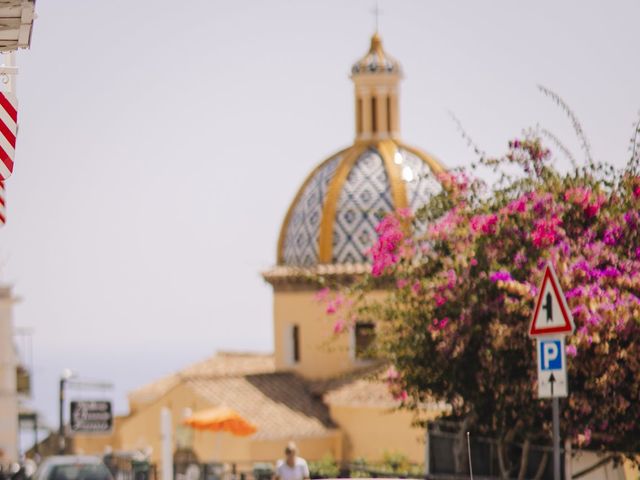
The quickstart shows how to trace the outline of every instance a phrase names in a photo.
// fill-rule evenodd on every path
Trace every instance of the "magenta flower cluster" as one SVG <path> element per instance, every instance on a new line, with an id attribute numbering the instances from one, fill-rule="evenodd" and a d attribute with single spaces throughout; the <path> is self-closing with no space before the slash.
<path id="1" fill-rule="evenodd" d="M 468 174 L 441 176 L 445 188 L 441 196 L 449 201 L 434 202 L 426 208 L 443 208 L 420 236 L 410 230 L 411 219 L 405 213 L 386 216 L 377 227 L 378 239 L 372 250 L 372 276 L 394 275 L 396 288 L 376 311 L 381 321 L 390 322 L 389 337 L 382 340 L 395 364 L 394 389 L 418 400 L 433 395 L 450 402 L 453 416 L 462 416 L 478 407 L 479 428 L 489 434 L 497 434 L 519 418 L 546 439 L 548 424 L 536 401 L 535 348 L 526 333 L 545 263 L 553 262 L 578 329 L 567 341 L 566 352 L 569 362 L 570 395 L 566 403 L 562 427 L 581 446 L 595 442 L 613 450 L 640 451 L 640 217 L 640 173 L 630 169 L 604 180 L 580 169 L 563 176 L 550 170 L 546 163 L 550 153 L 537 139 L 513 140 L 505 161 L 522 165 L 530 182 L 510 185 L 496 195 L 478 195 Z"/>

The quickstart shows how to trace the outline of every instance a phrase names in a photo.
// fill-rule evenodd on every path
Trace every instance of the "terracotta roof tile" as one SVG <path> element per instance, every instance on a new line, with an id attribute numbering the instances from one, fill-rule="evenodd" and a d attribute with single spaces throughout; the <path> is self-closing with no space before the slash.
<path id="1" fill-rule="evenodd" d="M 323 391 L 323 401 L 329 405 L 357 407 L 370 407 L 394 409 L 402 404 L 392 396 L 384 379 L 384 375 L 387 365 L 382 363 L 354 372 L 343 377 L 334 379 L 323 385 L 315 385 L 316 389 Z M 449 408 L 446 403 L 432 400 L 420 404 L 420 409 L 444 411 Z"/>
<path id="2" fill-rule="evenodd" d="M 368 377 L 355 379 L 334 389 L 328 391 L 324 396 L 324 401 L 332 405 L 343 405 L 365 407 L 396 408 L 400 405 L 400 401 L 394 399 L 385 383 L 379 378 L 372 378 Z"/>
<path id="3" fill-rule="evenodd" d="M 272 354 L 224 352 L 218 352 L 217 354 L 202 361 L 193 364 L 177 372 L 145 385 L 129 393 L 128 397 L 131 411 L 154 401 L 185 380 L 196 378 L 211 378 L 273 372 L 275 371 L 275 361 Z"/>
<path id="4" fill-rule="evenodd" d="M 235 410 L 259 428 L 255 438 L 262 439 L 283 439 L 320 436 L 326 436 L 335 426 L 330 418 L 327 406 L 317 397 L 312 394 L 309 384 L 293 373 L 270 373 L 265 374 L 209 379 L 195 379 L 187 381 L 196 393 L 215 405 L 226 406 Z"/>

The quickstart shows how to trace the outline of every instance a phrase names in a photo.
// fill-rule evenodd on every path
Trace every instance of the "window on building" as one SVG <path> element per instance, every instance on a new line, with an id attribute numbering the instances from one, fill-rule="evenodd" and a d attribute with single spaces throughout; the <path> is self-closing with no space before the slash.
<path id="1" fill-rule="evenodd" d="M 364 322 L 357 321 L 354 329 L 355 343 L 355 358 L 361 360 L 374 358 L 373 345 L 375 338 L 375 325 L 371 322 Z"/>
<path id="2" fill-rule="evenodd" d="M 362 109 L 363 107 L 361 98 L 358 98 L 357 101 L 356 121 L 357 125 L 357 134 L 361 134 L 363 129 L 362 124 Z"/>
<path id="3" fill-rule="evenodd" d="M 292 343 L 292 363 L 298 363 L 300 360 L 299 332 L 299 325 L 293 325 L 291 331 L 292 339 L 291 337 Z"/>
<path id="4" fill-rule="evenodd" d="M 377 133 L 377 101 L 376 97 L 372 97 L 371 100 L 371 113 L 372 131 L 373 133 Z"/>
<path id="5" fill-rule="evenodd" d="M 391 132 L 392 130 L 391 117 L 391 100 L 389 96 L 387 96 L 386 99 L 386 103 L 387 123 L 387 131 Z"/>

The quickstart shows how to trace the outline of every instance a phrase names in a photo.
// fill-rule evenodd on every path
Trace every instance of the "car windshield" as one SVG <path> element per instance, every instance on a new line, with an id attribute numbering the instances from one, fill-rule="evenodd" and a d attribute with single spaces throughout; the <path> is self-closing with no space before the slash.
<path id="1" fill-rule="evenodd" d="M 53 467 L 47 480 L 111 480 L 110 473 L 104 465 L 96 464 L 75 464 L 73 465 L 58 465 Z"/>

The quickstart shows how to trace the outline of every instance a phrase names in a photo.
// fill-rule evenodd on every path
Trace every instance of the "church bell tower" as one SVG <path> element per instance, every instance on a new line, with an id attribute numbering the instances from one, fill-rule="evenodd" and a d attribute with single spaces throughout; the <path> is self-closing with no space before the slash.
<path id="1" fill-rule="evenodd" d="M 399 63 L 388 55 L 383 49 L 381 39 L 377 32 L 372 36 L 369 51 L 363 58 L 353 65 L 351 78 L 354 82 L 355 90 L 355 104 L 356 142 L 369 142 L 373 140 L 395 139 L 399 137 L 399 113 L 398 109 L 399 93 L 399 85 L 402 75 Z"/>

